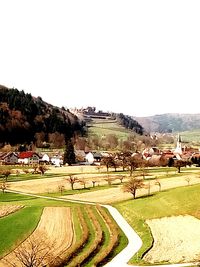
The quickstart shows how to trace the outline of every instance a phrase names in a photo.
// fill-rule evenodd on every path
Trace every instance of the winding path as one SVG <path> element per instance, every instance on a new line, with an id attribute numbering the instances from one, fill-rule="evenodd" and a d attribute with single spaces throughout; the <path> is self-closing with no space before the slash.
<path id="1" fill-rule="evenodd" d="M 128 245 L 108 263 L 103 266 L 108 267 L 126 267 L 135 266 L 133 265 L 128 265 L 127 263 L 134 254 L 138 252 L 138 251 L 142 245 L 142 241 L 135 231 L 133 229 L 127 222 L 117 209 L 109 205 L 98 204 L 101 206 L 107 208 L 110 213 L 118 225 L 122 230 L 128 239 Z M 41 196 L 36 194 L 26 193 L 20 191 L 8 190 L 7 188 L 6 192 L 9 192 L 18 194 L 31 196 L 39 198 L 47 199 L 51 200 L 69 202 L 85 204 L 95 205 L 98 203 L 82 201 L 67 199 L 44 196 Z M 176 267 L 191 266 L 198 265 L 198 263 L 194 264 L 195 263 L 184 263 L 182 264 L 176 264 L 160 265 L 160 266 L 165 267 Z M 155 266 L 150 266 L 153 267 L 159 267 L 159 264 Z"/>

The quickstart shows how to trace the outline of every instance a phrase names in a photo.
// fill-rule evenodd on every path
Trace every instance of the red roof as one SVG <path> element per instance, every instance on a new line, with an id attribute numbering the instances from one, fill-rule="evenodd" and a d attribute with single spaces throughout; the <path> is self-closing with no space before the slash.
<path id="1" fill-rule="evenodd" d="M 27 151 L 25 152 L 21 152 L 19 155 L 19 159 L 31 158 L 35 153 L 38 157 L 40 156 L 36 153 L 31 151 Z"/>

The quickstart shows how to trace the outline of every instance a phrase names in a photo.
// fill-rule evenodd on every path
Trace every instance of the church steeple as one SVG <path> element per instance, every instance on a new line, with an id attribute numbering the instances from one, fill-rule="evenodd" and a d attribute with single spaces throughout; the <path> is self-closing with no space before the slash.
<path id="1" fill-rule="evenodd" d="M 180 134 L 178 134 L 177 139 L 177 143 L 175 151 L 177 153 L 182 154 L 182 142 Z"/>

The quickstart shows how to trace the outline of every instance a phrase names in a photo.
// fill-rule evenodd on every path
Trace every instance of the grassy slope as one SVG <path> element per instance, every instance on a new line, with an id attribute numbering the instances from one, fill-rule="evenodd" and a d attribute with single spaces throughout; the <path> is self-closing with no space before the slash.
<path id="1" fill-rule="evenodd" d="M 200 143 L 200 129 L 195 129 L 195 130 L 180 132 L 181 137 L 183 142 L 187 142 L 197 144 L 199 145 Z"/>
<path id="2" fill-rule="evenodd" d="M 173 190 L 158 193 L 150 197 L 142 198 L 137 199 L 123 202 L 115 205 L 116 207 L 130 224 L 137 232 L 143 240 L 143 245 L 137 256 L 133 257 L 130 262 L 131 263 L 140 262 L 142 254 L 150 247 L 152 242 L 152 238 L 148 227 L 144 220 L 149 219 L 158 218 L 175 215 L 174 216 L 185 214 L 189 214 L 200 218 L 199 195 L 200 185 L 194 185 L 181 188 L 171 189 Z"/>
<path id="3" fill-rule="evenodd" d="M 92 119 L 94 120 L 90 123 L 89 131 L 89 135 L 95 135 L 102 136 L 110 134 L 114 134 L 115 135 L 120 139 L 126 139 L 131 133 L 135 133 L 131 131 L 118 124 L 117 121 L 113 120 L 108 121 L 104 120 L 104 121 L 96 119 Z"/>

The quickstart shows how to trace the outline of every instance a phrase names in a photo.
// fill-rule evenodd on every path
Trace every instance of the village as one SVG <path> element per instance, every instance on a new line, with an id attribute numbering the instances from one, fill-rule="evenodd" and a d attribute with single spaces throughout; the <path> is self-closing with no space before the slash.
<path id="1" fill-rule="evenodd" d="M 130 151 L 120 152 L 114 153 L 116 152 L 98 151 L 93 151 L 75 150 L 76 163 L 73 165 L 100 165 L 105 158 L 111 158 L 115 161 L 116 165 L 120 163 L 120 159 L 123 155 L 127 155 L 144 160 L 143 163 L 145 162 L 147 166 L 167 166 L 170 159 L 177 160 L 188 163 L 197 163 L 200 157 L 199 149 L 195 148 L 188 148 L 182 145 L 181 137 L 178 133 L 176 143 L 176 147 L 173 149 L 168 149 L 162 150 L 156 147 L 149 147 L 140 152 L 135 152 L 131 153 Z M 22 152 L 0 152 L 0 165 L 45 165 L 52 165 L 56 167 L 60 167 L 63 166 L 63 161 L 64 153 L 59 151 L 51 152 L 53 151 L 47 152 L 24 151 Z M 114 161 L 113 164 L 114 167 Z"/>

